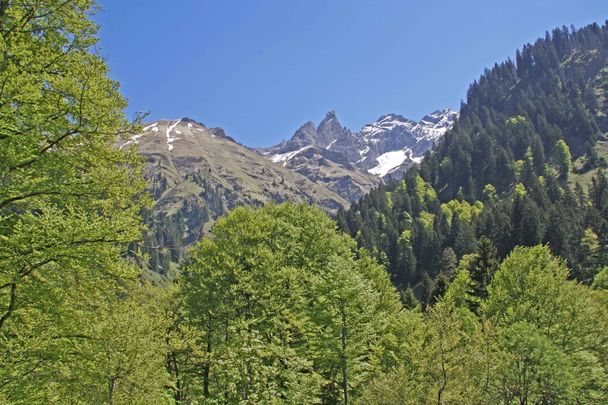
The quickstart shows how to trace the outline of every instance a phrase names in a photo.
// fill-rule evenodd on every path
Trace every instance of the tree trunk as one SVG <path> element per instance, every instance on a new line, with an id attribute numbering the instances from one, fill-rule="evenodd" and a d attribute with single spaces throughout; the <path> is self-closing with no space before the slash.
<path id="1" fill-rule="evenodd" d="M 10 292 L 9 303 L 8 307 L 6 311 L 0 319 L 0 329 L 1 329 L 5 322 L 11 315 L 15 307 L 16 299 L 16 290 L 17 286 L 15 282 L 14 282 L 10 284 Z"/>
<path id="2" fill-rule="evenodd" d="M 175 375 L 175 383 L 174 398 L 177 404 L 182 400 L 182 387 L 176 354 L 175 352 L 171 352 L 169 356 L 169 368 L 172 368 Z"/>
<path id="3" fill-rule="evenodd" d="M 204 395 L 205 397 L 209 397 L 209 387 L 210 365 L 211 361 L 210 359 L 212 347 L 211 346 L 211 335 L 209 332 L 207 335 L 207 361 L 204 367 L 203 374 L 203 381 Z"/>
<path id="4" fill-rule="evenodd" d="M 108 402 L 109 405 L 114 405 L 113 394 L 115 387 L 116 378 L 115 376 L 111 376 L 109 382 Z"/>

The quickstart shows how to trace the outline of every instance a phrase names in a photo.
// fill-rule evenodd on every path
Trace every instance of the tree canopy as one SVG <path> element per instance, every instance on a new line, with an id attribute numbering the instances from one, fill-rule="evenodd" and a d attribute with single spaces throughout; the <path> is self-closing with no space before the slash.
<path id="1" fill-rule="evenodd" d="M 334 222 L 318 209 L 302 205 L 283 204 L 279 206 L 270 205 L 256 210 L 237 208 L 213 227 L 213 237 L 199 244 L 184 267 L 183 290 L 187 323 L 199 331 L 200 366 L 203 371 L 196 379 L 201 391 L 196 398 L 226 402 L 259 403 L 301 403 L 305 402 L 348 403 L 376 370 L 388 367 L 398 359 L 397 348 L 392 345 L 398 326 L 396 322 L 402 312 L 397 293 L 383 269 L 363 251 L 357 253 L 353 239 L 337 232 Z"/>

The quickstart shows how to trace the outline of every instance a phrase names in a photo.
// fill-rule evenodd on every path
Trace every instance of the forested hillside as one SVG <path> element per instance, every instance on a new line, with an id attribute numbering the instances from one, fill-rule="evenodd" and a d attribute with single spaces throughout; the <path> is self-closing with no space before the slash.
<path id="1" fill-rule="evenodd" d="M 531 246 L 547 243 L 553 252 L 567 260 L 576 279 L 589 284 L 600 268 L 608 263 L 608 187 L 605 174 L 607 152 L 608 26 L 594 24 L 579 30 L 561 28 L 517 52 L 515 62 L 508 60 L 486 71 L 470 88 L 456 124 L 432 154 L 428 153 L 420 168 L 411 170 L 402 182 L 380 187 L 338 216 L 339 226 L 357 239 L 361 246 L 375 251 L 377 256 L 386 262 L 395 281 L 403 290 L 414 287 L 417 297 L 429 303 L 444 290 L 444 286 L 453 276 L 455 263 L 466 254 L 477 253 L 481 260 L 504 258 L 516 245 Z M 473 276 L 477 273 L 488 271 L 473 263 Z"/>

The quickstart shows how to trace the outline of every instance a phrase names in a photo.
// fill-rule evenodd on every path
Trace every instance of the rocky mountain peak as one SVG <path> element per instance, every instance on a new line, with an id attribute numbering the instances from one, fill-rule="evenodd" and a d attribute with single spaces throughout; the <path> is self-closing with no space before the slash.
<path id="1" fill-rule="evenodd" d="M 334 119 L 337 120 L 337 116 L 335 110 L 331 110 L 327 112 L 323 121 L 330 120 Z"/>
<path id="2" fill-rule="evenodd" d="M 305 160 L 309 159 L 312 166 L 319 162 L 309 158 L 317 153 L 326 156 L 330 156 L 320 151 L 332 151 L 334 157 L 340 155 L 341 159 L 333 159 L 336 164 L 345 161 L 351 166 L 371 176 L 386 179 L 399 177 L 408 167 L 421 161 L 422 157 L 453 125 L 459 113 L 448 109 L 433 111 L 418 122 L 394 113 L 382 115 L 375 121 L 362 127 L 360 131 L 354 133 L 340 124 L 335 111 L 329 111 L 316 128 L 310 121 L 296 131 L 290 140 L 262 150 L 263 154 L 275 162 L 280 162 L 286 167 L 295 166 L 302 173 L 307 173 L 313 169 L 306 167 Z M 312 149 L 320 152 L 312 153 Z"/>
<path id="3" fill-rule="evenodd" d="M 313 145 L 317 143 L 317 132 L 315 124 L 311 120 L 300 127 L 294 134 L 290 140 L 285 143 L 284 148 L 294 150 L 299 149 L 303 147 Z"/>
<path id="4" fill-rule="evenodd" d="M 204 124 L 194 119 L 188 117 L 184 117 L 179 120 L 179 121 L 187 126 L 187 124 L 190 124 L 195 125 L 202 128 L 207 128 Z"/>
<path id="5" fill-rule="evenodd" d="M 451 123 L 457 118 L 458 114 L 457 112 L 450 109 L 445 109 L 443 110 L 437 110 L 423 117 L 421 121 L 422 122 L 437 124 L 444 122 L 445 123 Z"/>
<path id="6" fill-rule="evenodd" d="M 338 120 L 335 111 L 329 111 L 324 118 L 319 124 L 316 130 L 317 134 L 317 146 L 324 148 L 330 147 L 337 139 L 350 133 L 348 129 L 342 126 Z"/>
<path id="7" fill-rule="evenodd" d="M 376 121 L 376 123 L 397 122 L 402 122 L 404 123 L 409 122 L 413 122 L 413 121 L 406 118 L 401 115 L 392 113 L 388 114 L 386 114 L 379 117 Z"/>

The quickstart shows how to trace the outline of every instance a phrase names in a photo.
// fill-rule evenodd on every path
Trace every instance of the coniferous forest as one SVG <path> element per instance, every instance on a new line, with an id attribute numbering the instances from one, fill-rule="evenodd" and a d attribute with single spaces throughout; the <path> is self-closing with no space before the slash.
<path id="1" fill-rule="evenodd" d="M 508 60 L 489 69 L 470 87 L 456 126 L 418 168 L 411 169 L 402 181 L 381 187 L 337 215 L 340 228 L 353 236 L 361 246 L 373 252 L 385 264 L 397 286 L 414 293 L 426 306 L 445 292 L 446 284 L 455 276 L 454 269 L 463 255 L 476 254 L 483 265 L 469 269 L 475 279 L 483 280 L 495 269 L 485 264 L 505 258 L 516 246 L 548 245 L 553 253 L 566 260 L 573 278 L 588 285 L 608 263 L 608 185 L 605 173 L 607 161 L 599 152 L 606 148 L 608 126 L 606 93 L 608 82 L 606 59 L 608 52 L 608 27 L 594 24 L 579 30 L 563 27 L 517 52 L 515 62 Z"/>
<path id="2" fill-rule="evenodd" d="M 454 128 L 401 180 L 382 185 L 332 218 L 319 208 L 291 203 L 236 208 L 214 223 L 210 233 L 189 252 L 174 278 L 150 277 L 134 257 L 143 250 L 144 218 L 153 203 L 144 176 L 144 160 L 131 149 L 116 148 L 117 143 L 142 132 L 141 118 L 131 121 L 124 114 L 126 103 L 96 47 L 99 27 L 91 19 L 98 6 L 93 0 L 0 0 L 0 404 L 608 404 L 608 181 L 605 174 L 608 143 L 608 23 L 557 29 L 517 52 L 516 57 L 486 70 L 470 87 Z"/>

